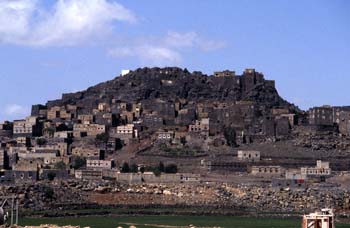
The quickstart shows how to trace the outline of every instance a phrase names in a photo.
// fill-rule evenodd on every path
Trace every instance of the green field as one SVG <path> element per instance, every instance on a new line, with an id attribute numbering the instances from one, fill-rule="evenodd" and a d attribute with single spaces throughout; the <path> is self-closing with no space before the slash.
<path id="1" fill-rule="evenodd" d="M 114 228 L 118 226 L 125 228 L 129 227 L 131 224 L 136 226 L 138 228 L 153 228 L 170 227 L 168 228 L 182 227 L 191 225 L 206 227 L 240 228 L 301 228 L 301 219 L 279 219 L 255 218 L 220 216 L 130 216 L 110 217 L 106 217 L 102 217 L 58 218 L 24 218 L 20 220 L 20 225 L 35 225 L 46 224 L 69 225 L 89 226 L 92 228 Z M 336 228 L 349 228 L 350 225 L 337 224 Z"/>

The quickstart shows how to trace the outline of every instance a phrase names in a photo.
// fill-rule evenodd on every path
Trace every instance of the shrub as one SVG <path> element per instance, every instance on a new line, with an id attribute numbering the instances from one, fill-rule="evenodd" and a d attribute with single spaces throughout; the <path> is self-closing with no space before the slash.
<path id="1" fill-rule="evenodd" d="M 166 166 L 165 169 L 165 173 L 177 173 L 178 170 L 177 165 L 173 164 L 170 164 Z"/>
<path id="2" fill-rule="evenodd" d="M 55 173 L 51 172 L 49 172 L 47 176 L 50 181 L 53 181 L 55 179 L 56 175 Z"/>
<path id="3" fill-rule="evenodd" d="M 130 168 L 128 163 L 126 162 L 124 162 L 122 166 L 121 171 L 123 173 L 129 173 L 130 172 Z"/>

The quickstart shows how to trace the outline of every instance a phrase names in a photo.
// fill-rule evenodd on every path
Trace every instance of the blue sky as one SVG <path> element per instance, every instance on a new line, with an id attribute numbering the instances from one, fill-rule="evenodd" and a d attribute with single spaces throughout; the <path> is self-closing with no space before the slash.
<path id="1" fill-rule="evenodd" d="M 349 105 L 348 87 L 350 80 L 350 2 L 345 0 L 326 1 L 320 0 L 312 0 L 308 1 L 266 0 L 235 1 L 231 0 L 143 0 L 1 0 L 0 1 L 0 120 L 21 118 L 29 114 L 31 104 L 44 103 L 48 100 L 60 98 L 62 93 L 81 90 L 103 81 L 111 79 L 120 74 L 120 69 L 132 69 L 144 66 L 176 66 L 185 67 L 191 70 L 200 70 L 209 74 L 216 70 L 231 69 L 239 73 L 246 68 L 254 68 L 264 73 L 266 78 L 276 80 L 277 89 L 282 97 L 304 109 L 324 104 L 337 105 Z"/>

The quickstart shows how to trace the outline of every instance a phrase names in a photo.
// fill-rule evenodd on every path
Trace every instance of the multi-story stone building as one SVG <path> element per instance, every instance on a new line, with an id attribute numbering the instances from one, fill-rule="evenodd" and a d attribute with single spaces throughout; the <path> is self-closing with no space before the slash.
<path id="1" fill-rule="evenodd" d="M 13 134 L 15 137 L 22 136 L 29 136 L 27 137 L 36 136 L 41 136 L 42 132 L 42 124 L 38 122 L 38 121 L 37 117 L 31 116 L 29 117 L 28 117 L 24 120 L 15 120 L 13 123 Z"/>
<path id="2" fill-rule="evenodd" d="M 116 129 L 114 129 L 114 134 L 116 138 L 119 138 L 125 140 L 127 139 L 138 138 L 138 130 L 136 129 L 134 124 L 126 124 L 128 125 L 124 125 L 116 127 Z"/>
<path id="3" fill-rule="evenodd" d="M 105 125 L 93 124 L 74 124 L 73 129 L 74 138 L 75 137 L 81 137 L 82 134 L 86 134 L 88 136 L 95 136 L 106 132 L 106 128 Z"/>
<path id="4" fill-rule="evenodd" d="M 332 126 L 334 122 L 333 119 L 333 110 L 331 106 L 323 106 L 321 107 L 317 107 L 311 108 L 308 112 L 308 116 L 309 124 L 311 125 L 315 125 Z"/>
<path id="5" fill-rule="evenodd" d="M 209 118 L 204 118 L 199 121 L 200 120 L 196 120 L 194 124 L 189 125 L 189 132 L 194 133 L 200 133 L 200 134 L 208 137 L 209 135 L 210 126 L 209 123 Z"/>

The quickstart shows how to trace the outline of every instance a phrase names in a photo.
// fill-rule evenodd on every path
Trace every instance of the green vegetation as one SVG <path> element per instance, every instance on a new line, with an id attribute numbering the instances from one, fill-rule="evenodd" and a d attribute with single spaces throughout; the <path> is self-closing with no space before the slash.
<path id="1" fill-rule="evenodd" d="M 37 138 L 36 141 L 37 145 L 42 146 L 46 144 L 47 142 L 48 141 L 44 138 Z"/>
<path id="2" fill-rule="evenodd" d="M 297 228 L 301 227 L 301 218 L 289 219 L 290 218 L 282 219 L 256 218 L 221 216 L 147 216 L 131 216 L 109 217 L 102 216 L 104 217 L 87 217 L 73 218 L 75 217 L 67 218 L 25 218 L 20 220 L 20 225 L 37 225 L 51 223 L 49 224 L 68 225 L 72 225 L 89 226 L 93 228 L 113 228 L 119 226 L 125 228 L 130 226 L 130 224 L 134 224 L 139 228 L 159 228 L 159 225 L 178 226 L 187 226 L 191 224 L 198 226 L 212 227 L 233 228 L 233 227 L 242 228 Z M 341 224 L 337 224 L 336 228 L 342 228 L 349 227 L 349 225 Z"/>
<path id="3" fill-rule="evenodd" d="M 107 133 L 103 133 L 96 135 L 96 141 L 104 143 L 107 143 L 109 139 L 109 134 Z"/>
<path id="4" fill-rule="evenodd" d="M 200 147 L 196 146 L 193 147 L 185 146 L 181 148 L 174 148 L 163 143 L 159 145 L 159 147 L 160 151 L 164 153 L 168 156 L 177 157 L 192 157 L 200 155 L 203 155 L 204 153 Z"/>
<path id="5" fill-rule="evenodd" d="M 162 172 L 163 173 L 177 173 L 178 169 L 177 165 L 176 164 L 172 164 L 164 165 L 163 161 L 162 163 L 161 161 L 158 166 L 153 166 L 155 167 L 149 166 L 145 167 L 144 166 L 143 171 L 153 172 L 155 176 L 160 176 Z"/>
<path id="6" fill-rule="evenodd" d="M 62 161 L 58 161 L 60 162 L 55 163 L 54 168 L 57 169 L 66 169 L 66 164 Z"/>
<path id="7" fill-rule="evenodd" d="M 167 173 L 177 173 L 178 170 L 177 165 L 173 164 L 168 164 L 170 165 L 165 166 L 164 172 Z"/>
<path id="8" fill-rule="evenodd" d="M 53 199 L 54 197 L 54 190 L 49 186 L 45 186 L 43 189 L 44 196 L 49 199 Z"/>
<path id="9" fill-rule="evenodd" d="M 78 169 L 82 167 L 85 167 L 86 165 L 86 158 L 81 157 L 77 156 L 74 156 L 72 160 L 73 160 L 73 167 L 74 169 Z"/>
<path id="10" fill-rule="evenodd" d="M 228 145 L 232 147 L 236 147 L 237 146 L 236 141 L 236 133 L 234 128 L 232 127 L 225 127 L 224 130 L 224 136 L 226 140 Z"/>
<path id="11" fill-rule="evenodd" d="M 48 179 L 51 181 L 53 181 L 55 179 L 56 175 L 55 173 L 51 172 L 50 171 L 47 175 Z"/>
<path id="12" fill-rule="evenodd" d="M 137 165 L 133 163 L 130 168 L 130 172 L 135 173 L 139 172 L 138 171 L 138 166 Z"/>
<path id="13" fill-rule="evenodd" d="M 129 173 L 130 172 L 130 168 L 128 163 L 126 162 L 124 162 L 122 166 L 121 171 L 123 173 Z"/>

